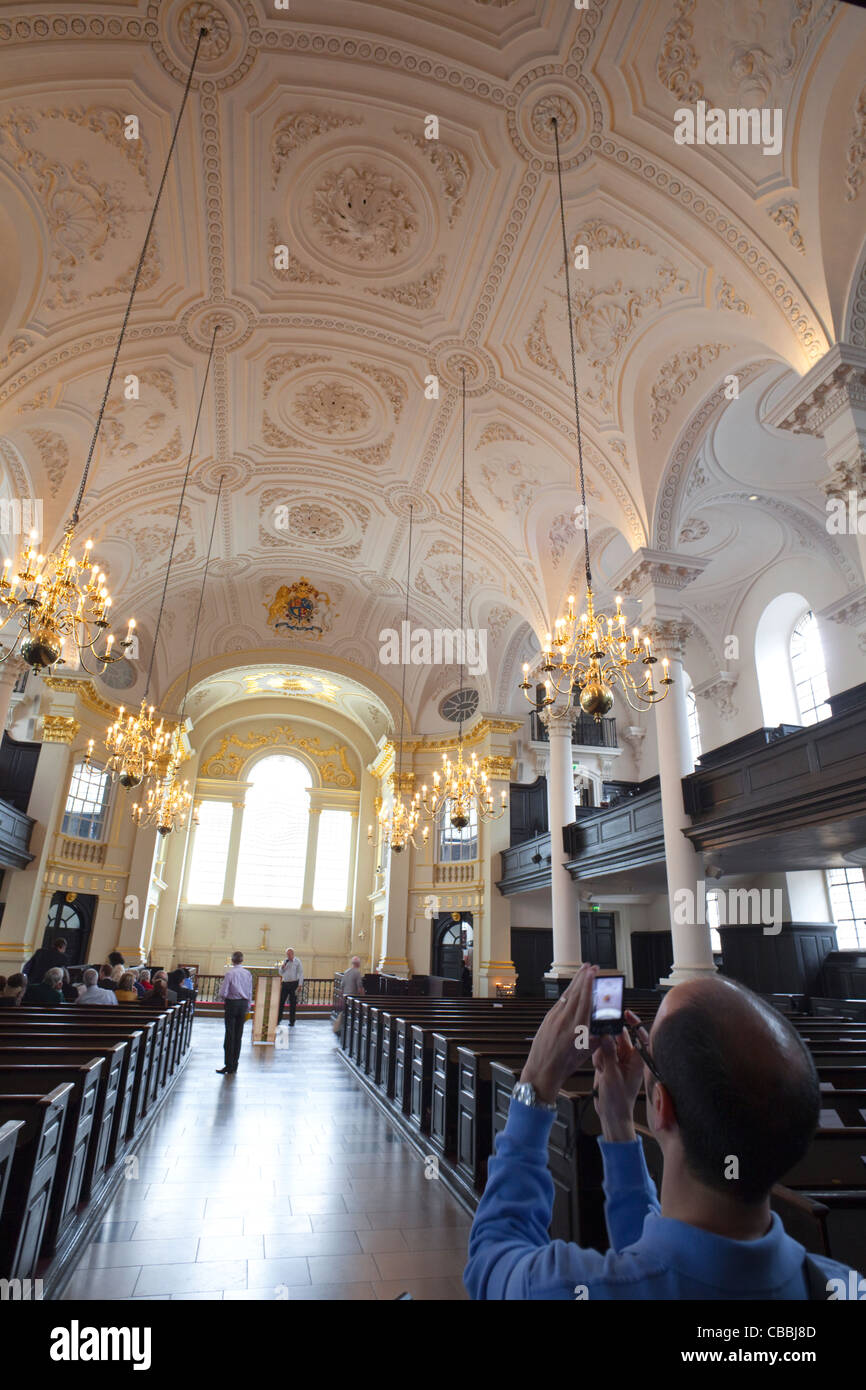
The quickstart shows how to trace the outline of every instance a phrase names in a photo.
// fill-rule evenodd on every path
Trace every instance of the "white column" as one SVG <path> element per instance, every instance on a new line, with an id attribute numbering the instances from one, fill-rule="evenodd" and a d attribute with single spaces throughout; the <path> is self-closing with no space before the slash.
<path id="1" fill-rule="evenodd" d="M 238 864 L 244 805 L 243 801 L 232 803 L 233 813 L 228 852 L 226 862 L 222 905 L 227 906 L 233 905 Z"/>
<path id="2" fill-rule="evenodd" d="M 575 974 L 581 963 L 579 888 L 565 867 L 567 856 L 563 848 L 562 829 L 574 821 L 574 798 L 571 730 L 574 716 L 551 707 L 540 714 L 548 731 L 549 757 L 547 787 L 549 824 L 551 841 L 551 910 L 554 960 L 544 978 L 551 979 L 569 978 Z"/>
<path id="3" fill-rule="evenodd" d="M 302 897 L 301 910 L 313 910 L 313 903 L 314 885 L 321 811 L 321 806 L 311 806 L 309 810 L 308 833 L 303 890 Z"/>
<path id="4" fill-rule="evenodd" d="M 659 983 L 672 986 L 688 979 L 701 978 L 715 972 L 705 907 L 705 882 L 702 858 L 682 832 L 691 823 L 684 808 L 681 779 L 692 771 L 692 762 L 682 662 L 676 654 L 682 651 L 671 632 L 665 644 L 663 630 L 665 625 L 656 623 L 657 642 L 670 659 L 670 674 L 675 683 L 668 690 L 668 696 L 654 707 L 651 715 L 656 728 L 670 919 L 673 942 L 673 964 L 670 976 Z"/>
<path id="5" fill-rule="evenodd" d="M 136 830 L 126 887 L 125 902 L 121 906 L 121 916 L 115 948 L 120 950 L 126 959 L 132 959 L 136 952 L 142 961 L 147 958 L 150 946 L 148 923 L 148 911 L 150 904 L 150 889 L 153 876 L 157 845 L 157 831 L 155 826 L 144 826 Z M 123 804 L 127 815 L 132 802 L 125 800 Z"/>
<path id="6" fill-rule="evenodd" d="M 378 968 L 381 972 L 405 977 L 409 976 L 411 969 L 407 953 L 407 938 L 410 862 L 413 851 L 409 845 L 400 852 L 390 851 L 386 876 L 386 895 L 384 907 L 381 955 Z"/>
<path id="7" fill-rule="evenodd" d="M 498 820 L 483 823 L 479 828 L 481 853 L 482 908 L 476 934 L 473 955 L 473 993 L 481 997 L 496 996 L 496 985 L 516 986 L 516 973 L 511 955 L 511 899 L 501 894 L 495 884 L 502 875 L 500 854 L 510 846 L 510 816 L 508 808 Z M 490 781 L 494 806 L 499 807 L 501 791 L 507 792 L 512 758 L 492 756 L 483 761 Z"/>

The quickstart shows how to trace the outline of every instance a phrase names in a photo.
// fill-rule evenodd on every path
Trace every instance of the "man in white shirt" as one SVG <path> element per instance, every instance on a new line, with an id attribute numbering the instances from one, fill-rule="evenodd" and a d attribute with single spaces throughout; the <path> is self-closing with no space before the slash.
<path id="1" fill-rule="evenodd" d="M 83 981 L 84 987 L 75 1004 L 90 1005 L 118 1006 L 115 992 L 98 987 L 98 972 L 92 968 L 88 968 L 83 973 Z"/>
<path id="2" fill-rule="evenodd" d="M 246 1014 L 252 1010 L 253 978 L 249 971 L 242 967 L 244 956 L 236 950 L 231 957 L 232 965 L 225 973 L 218 997 L 224 1004 L 225 1037 L 224 1042 L 224 1067 L 217 1070 L 218 1074 L 234 1075 L 237 1071 Z"/>
<path id="3" fill-rule="evenodd" d="M 342 981 L 342 992 L 344 996 L 364 995 L 365 991 L 362 983 L 363 977 L 360 967 L 362 963 L 357 955 L 352 958 L 350 969 L 343 974 Z"/>
<path id="4" fill-rule="evenodd" d="M 279 967 L 279 971 L 282 981 L 278 1014 L 278 1023 L 282 1020 L 285 1006 L 286 999 L 289 999 L 289 1027 L 293 1027 L 295 1022 L 298 993 L 303 982 L 303 971 L 300 959 L 296 958 L 293 948 L 287 948 L 285 958 Z"/>

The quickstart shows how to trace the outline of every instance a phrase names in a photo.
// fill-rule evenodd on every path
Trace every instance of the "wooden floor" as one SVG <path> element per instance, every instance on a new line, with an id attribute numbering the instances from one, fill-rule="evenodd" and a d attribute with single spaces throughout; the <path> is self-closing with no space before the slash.
<path id="1" fill-rule="evenodd" d="M 349 1300 L 393 1299 L 406 1290 L 416 1299 L 456 1300 L 467 1297 L 462 1284 L 470 1218 L 436 1180 L 425 1179 L 423 1159 L 399 1136 L 337 1056 L 337 1043 L 328 1020 L 299 1020 L 283 1050 L 250 1047 L 248 1024 L 238 1075 L 227 1078 L 214 1073 L 222 1063 L 222 1021 L 199 1017 L 195 1021 L 191 1057 L 139 1154 L 137 1174 L 133 1168 L 64 1291 L 64 1299 L 112 1300 L 164 1299 Z"/>

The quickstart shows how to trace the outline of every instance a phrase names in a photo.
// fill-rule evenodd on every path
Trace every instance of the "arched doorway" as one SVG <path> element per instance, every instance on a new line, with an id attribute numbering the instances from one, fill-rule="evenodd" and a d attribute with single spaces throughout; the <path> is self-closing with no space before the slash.
<path id="1" fill-rule="evenodd" d="M 472 914 L 467 912 L 449 912 L 439 914 L 433 935 L 431 958 L 431 974 L 448 979 L 460 980 L 462 976 L 463 960 L 467 952 L 472 953 L 474 942 Z"/>
<path id="2" fill-rule="evenodd" d="M 50 947 L 56 938 L 63 938 L 67 941 L 66 958 L 68 966 L 87 964 L 87 954 L 97 900 L 95 895 L 80 894 L 58 891 L 53 895 L 46 919 L 42 943 L 43 947 Z"/>

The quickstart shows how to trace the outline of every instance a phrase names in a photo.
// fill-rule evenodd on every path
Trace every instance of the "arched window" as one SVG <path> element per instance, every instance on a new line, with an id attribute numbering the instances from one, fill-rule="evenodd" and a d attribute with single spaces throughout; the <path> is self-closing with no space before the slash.
<path id="1" fill-rule="evenodd" d="M 103 837 L 107 816 L 110 781 L 109 774 L 100 768 L 79 762 L 73 769 L 62 825 L 62 834 L 98 841 Z"/>
<path id="2" fill-rule="evenodd" d="M 451 825 L 451 801 L 446 804 L 439 830 L 438 859 L 439 863 L 457 862 L 473 860 L 478 857 L 478 835 L 477 812 L 474 802 L 470 804 L 468 824 L 460 829 Z"/>
<path id="3" fill-rule="evenodd" d="M 308 837 L 310 772 L 298 758 L 277 754 L 264 758 L 254 765 L 249 777 L 250 785 L 245 801 L 234 900 L 237 906 L 299 908 L 302 902 Z"/>
<path id="4" fill-rule="evenodd" d="M 829 692 L 824 655 L 817 621 L 812 611 L 807 611 L 793 629 L 790 645 L 790 656 L 796 694 L 801 719 L 804 725 L 809 726 L 831 716 L 832 712 L 827 700 Z"/>
<path id="5" fill-rule="evenodd" d="M 687 712 L 689 734 L 693 764 L 696 764 L 702 752 L 700 725 L 695 693 L 690 678 L 685 674 L 686 688 L 685 693 Z"/>
<path id="6" fill-rule="evenodd" d="M 319 816 L 318 838 L 313 895 L 313 910 L 342 912 L 346 910 L 349 890 L 349 875 L 352 841 L 352 817 L 351 812 L 337 809 L 323 809 Z"/>

